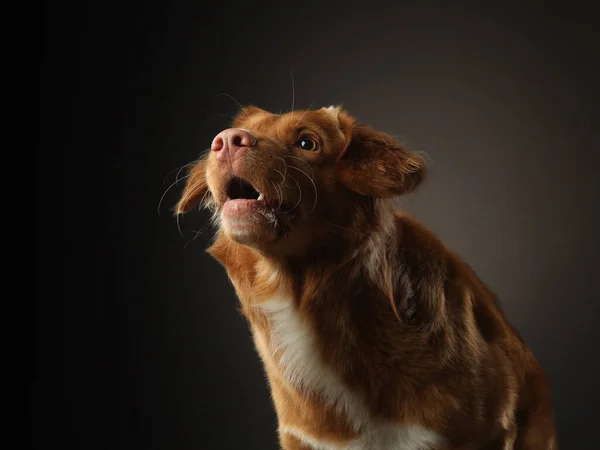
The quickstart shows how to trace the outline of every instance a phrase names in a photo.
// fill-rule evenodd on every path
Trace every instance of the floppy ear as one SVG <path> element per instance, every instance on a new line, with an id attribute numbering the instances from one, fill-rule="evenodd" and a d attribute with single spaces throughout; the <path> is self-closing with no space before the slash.
<path id="1" fill-rule="evenodd" d="M 366 125 L 355 124 L 352 118 L 340 110 L 339 117 L 341 127 L 346 136 L 346 147 L 338 157 L 338 173 L 340 182 L 354 192 L 377 198 L 393 198 L 413 191 L 425 177 L 426 169 L 425 160 L 420 154 L 408 151 L 392 137 L 384 133 L 377 131 Z"/>
<path id="2" fill-rule="evenodd" d="M 201 203 L 204 199 L 208 191 L 208 188 L 206 176 L 206 167 L 207 161 L 205 158 L 201 158 L 190 170 L 188 174 L 186 183 L 180 199 L 175 207 L 175 215 L 186 213 Z"/>

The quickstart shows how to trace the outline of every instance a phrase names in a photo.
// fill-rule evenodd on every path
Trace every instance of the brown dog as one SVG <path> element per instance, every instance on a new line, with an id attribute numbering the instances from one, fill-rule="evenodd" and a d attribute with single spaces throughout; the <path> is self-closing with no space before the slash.
<path id="1" fill-rule="evenodd" d="M 466 264 L 423 225 L 395 211 L 393 198 L 412 191 L 425 176 L 424 158 L 403 148 L 390 137 L 358 123 L 339 106 L 277 115 L 249 106 L 238 115 L 232 127 L 215 136 L 210 150 L 192 168 L 175 213 L 181 214 L 199 205 L 212 208 L 219 233 L 208 252 L 225 267 L 237 293 L 267 373 L 278 418 L 280 442 L 284 449 L 494 449 L 557 450 L 549 382 L 529 349 L 505 319 L 492 293 Z"/>

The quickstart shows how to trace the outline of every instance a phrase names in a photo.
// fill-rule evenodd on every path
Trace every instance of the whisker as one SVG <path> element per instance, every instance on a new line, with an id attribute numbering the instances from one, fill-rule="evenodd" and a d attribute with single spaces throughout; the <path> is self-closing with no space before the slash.
<path id="1" fill-rule="evenodd" d="M 297 208 L 299 205 L 302 199 L 302 192 L 301 187 L 297 180 L 296 180 L 293 178 L 292 178 L 295 182 L 299 190 L 299 198 L 296 204 L 289 212 L 290 212 Z"/>
<path id="2" fill-rule="evenodd" d="M 248 112 L 246 110 L 241 103 L 232 96 L 231 95 L 227 93 L 222 92 L 216 95 L 224 95 L 230 98 L 231 99 L 240 106 L 244 113 Z"/>
<path id="3" fill-rule="evenodd" d="M 281 208 L 283 205 L 284 197 L 283 192 L 283 188 L 282 190 L 281 186 L 278 186 L 279 192 L 279 200 L 280 198 L 279 204 L 277 208 L 277 209 L 281 209 Z"/>
<path id="4" fill-rule="evenodd" d="M 191 175 L 189 174 L 180 179 L 176 179 L 176 181 L 171 184 L 165 191 L 162 195 L 159 201 L 157 209 L 159 216 L 160 214 L 160 208 L 163 200 L 165 196 L 169 191 L 172 188 L 180 182 L 178 181 L 181 181 L 189 177 Z"/>
<path id="5" fill-rule="evenodd" d="M 195 239 L 200 235 L 205 232 L 210 225 L 211 224 L 206 224 L 205 226 L 196 231 L 197 230 L 191 230 L 190 228 L 190 231 L 195 232 L 195 234 L 194 239 Z"/>
<path id="6" fill-rule="evenodd" d="M 184 250 L 188 245 L 196 240 L 198 236 L 205 232 L 208 227 L 208 225 L 207 225 L 200 229 L 201 230 L 196 231 L 194 237 L 184 245 Z M 193 231 L 195 230 L 190 230 Z"/>
<path id="7" fill-rule="evenodd" d="M 163 200 L 168 191 L 179 182 L 189 177 L 192 174 L 189 174 L 181 178 L 179 178 L 181 171 L 190 166 L 194 165 L 204 158 L 207 153 L 210 152 L 210 149 L 207 149 L 199 154 L 199 159 L 195 160 L 183 165 L 178 168 L 174 169 L 167 175 L 163 181 L 163 184 L 167 177 L 176 170 L 178 170 L 175 178 L 175 182 L 168 187 L 163 194 L 160 199 L 157 208 L 159 216 L 160 214 L 160 207 Z"/>
<path id="8" fill-rule="evenodd" d="M 282 183 L 285 187 L 289 188 L 293 188 L 295 186 L 291 186 L 286 182 L 285 182 L 287 179 L 287 173 L 288 165 L 286 161 L 281 157 L 277 157 L 278 160 L 279 158 L 282 162 L 284 166 L 284 172 L 283 181 Z"/>
<path id="9" fill-rule="evenodd" d="M 290 73 L 292 85 L 292 106 L 291 110 L 293 113 L 295 106 L 295 87 L 294 80 L 292 72 L 292 70 L 290 67 Z"/>
<path id="10" fill-rule="evenodd" d="M 163 180 L 163 184 L 165 183 L 167 179 L 173 172 L 178 171 L 177 173 L 179 174 L 183 169 L 193 164 L 194 164 L 195 161 L 191 161 L 186 164 L 179 166 L 172 170 L 165 176 Z M 178 174 L 176 177 L 177 180 L 178 176 Z"/>
<path id="11" fill-rule="evenodd" d="M 308 212 L 306 217 L 308 217 L 312 212 L 315 208 L 318 200 L 318 191 L 316 185 L 311 177 L 305 172 L 301 169 L 290 164 L 290 168 L 297 170 L 302 173 L 309 179 L 313 186 L 315 194 L 315 198 L 314 203 L 310 211 Z"/>
<path id="12" fill-rule="evenodd" d="M 277 194 L 279 202 L 279 204 L 276 208 L 276 209 L 280 209 L 283 203 L 283 194 L 280 188 L 272 181 L 271 182 Z"/>
<path id="13" fill-rule="evenodd" d="M 306 161 L 302 159 L 295 156 L 289 155 L 283 155 L 283 158 L 291 158 L 300 161 L 305 164 L 310 169 L 312 177 L 313 175 L 314 177 L 314 172 L 312 166 Z"/>
<path id="14" fill-rule="evenodd" d="M 281 208 L 283 205 L 284 201 L 284 197 L 283 190 L 281 186 L 278 186 L 279 191 L 279 195 L 280 201 L 278 206 L 277 209 L 281 209 Z"/>
<path id="15" fill-rule="evenodd" d="M 340 226 L 325 220 L 324 221 L 324 222 L 335 227 L 354 233 L 366 238 L 368 236 L 364 234 L 351 229 Z"/>
<path id="16" fill-rule="evenodd" d="M 359 216 L 363 221 L 366 225 L 369 225 L 369 223 L 366 218 L 360 210 L 357 210 L 357 212 Z"/>
<path id="17" fill-rule="evenodd" d="M 206 206 L 206 198 L 210 195 L 210 191 L 207 189 L 199 203 L 199 210 L 204 206 Z"/>
<path id="18" fill-rule="evenodd" d="M 279 159 L 283 162 L 284 168 L 284 176 L 283 174 L 284 180 L 287 175 L 287 164 L 285 160 L 281 157 L 277 157 L 277 159 Z"/>
<path id="19" fill-rule="evenodd" d="M 307 109 L 301 114 L 296 123 L 296 126 L 298 126 L 301 121 L 304 117 L 310 110 L 314 103 L 315 102 L 311 102 L 311 103 Z"/>
<path id="20" fill-rule="evenodd" d="M 176 175 L 175 179 L 178 180 L 182 170 L 186 167 L 188 166 L 186 165 L 179 169 L 179 170 Z M 194 164 L 192 163 L 194 162 L 190 163 L 190 164 Z"/>
<path id="21" fill-rule="evenodd" d="M 193 184 L 187 189 L 187 193 L 179 200 L 183 204 L 187 203 L 188 199 L 192 194 L 197 187 L 205 181 L 201 179 L 202 180 L 200 180 Z M 185 178 L 189 177 L 189 175 L 187 175 Z"/>
<path id="22" fill-rule="evenodd" d="M 176 217 L 176 221 L 178 230 L 180 235 L 183 237 L 183 233 L 181 229 L 180 222 L 180 214 L 177 214 Z"/>
<path id="23" fill-rule="evenodd" d="M 272 170 L 278 173 L 282 178 L 281 182 L 279 183 L 281 184 L 285 181 L 285 177 L 284 173 L 283 173 L 277 169 L 273 168 L 272 169 Z"/>
<path id="24" fill-rule="evenodd" d="M 215 116 L 227 118 L 233 120 L 235 120 L 235 117 L 230 115 L 225 114 L 213 113 L 212 116 Z"/>

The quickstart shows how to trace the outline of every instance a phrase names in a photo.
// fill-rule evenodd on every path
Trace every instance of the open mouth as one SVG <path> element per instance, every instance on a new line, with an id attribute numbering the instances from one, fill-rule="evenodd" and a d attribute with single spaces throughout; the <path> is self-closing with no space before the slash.
<path id="1" fill-rule="evenodd" d="M 223 205 L 222 216 L 227 228 L 239 236 L 252 233 L 258 229 L 277 229 L 279 233 L 287 233 L 291 220 L 295 217 L 294 208 L 288 208 L 284 203 L 266 195 L 245 179 L 238 177 L 232 177 L 226 185 L 226 200 Z"/>
<path id="2" fill-rule="evenodd" d="M 273 207 L 274 203 L 265 197 L 264 193 L 259 192 L 254 186 L 244 179 L 237 177 L 233 177 L 227 185 L 227 201 L 242 201 L 244 200 L 252 202 L 261 203 L 269 207 Z"/>
<path id="3" fill-rule="evenodd" d="M 227 193 L 228 199 L 235 200 L 241 199 L 254 200 L 260 200 L 261 195 L 250 183 L 238 177 L 233 177 L 235 178 L 231 179 L 227 187 Z M 264 195 L 261 196 L 264 198 Z"/>

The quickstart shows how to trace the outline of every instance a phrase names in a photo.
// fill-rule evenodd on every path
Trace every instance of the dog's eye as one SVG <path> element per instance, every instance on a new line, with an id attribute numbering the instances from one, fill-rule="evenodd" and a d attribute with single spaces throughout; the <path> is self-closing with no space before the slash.
<path id="1" fill-rule="evenodd" d="M 300 139 L 296 145 L 300 148 L 307 151 L 315 151 L 317 148 L 317 144 L 314 139 L 307 137 L 303 137 L 305 138 Z"/>

